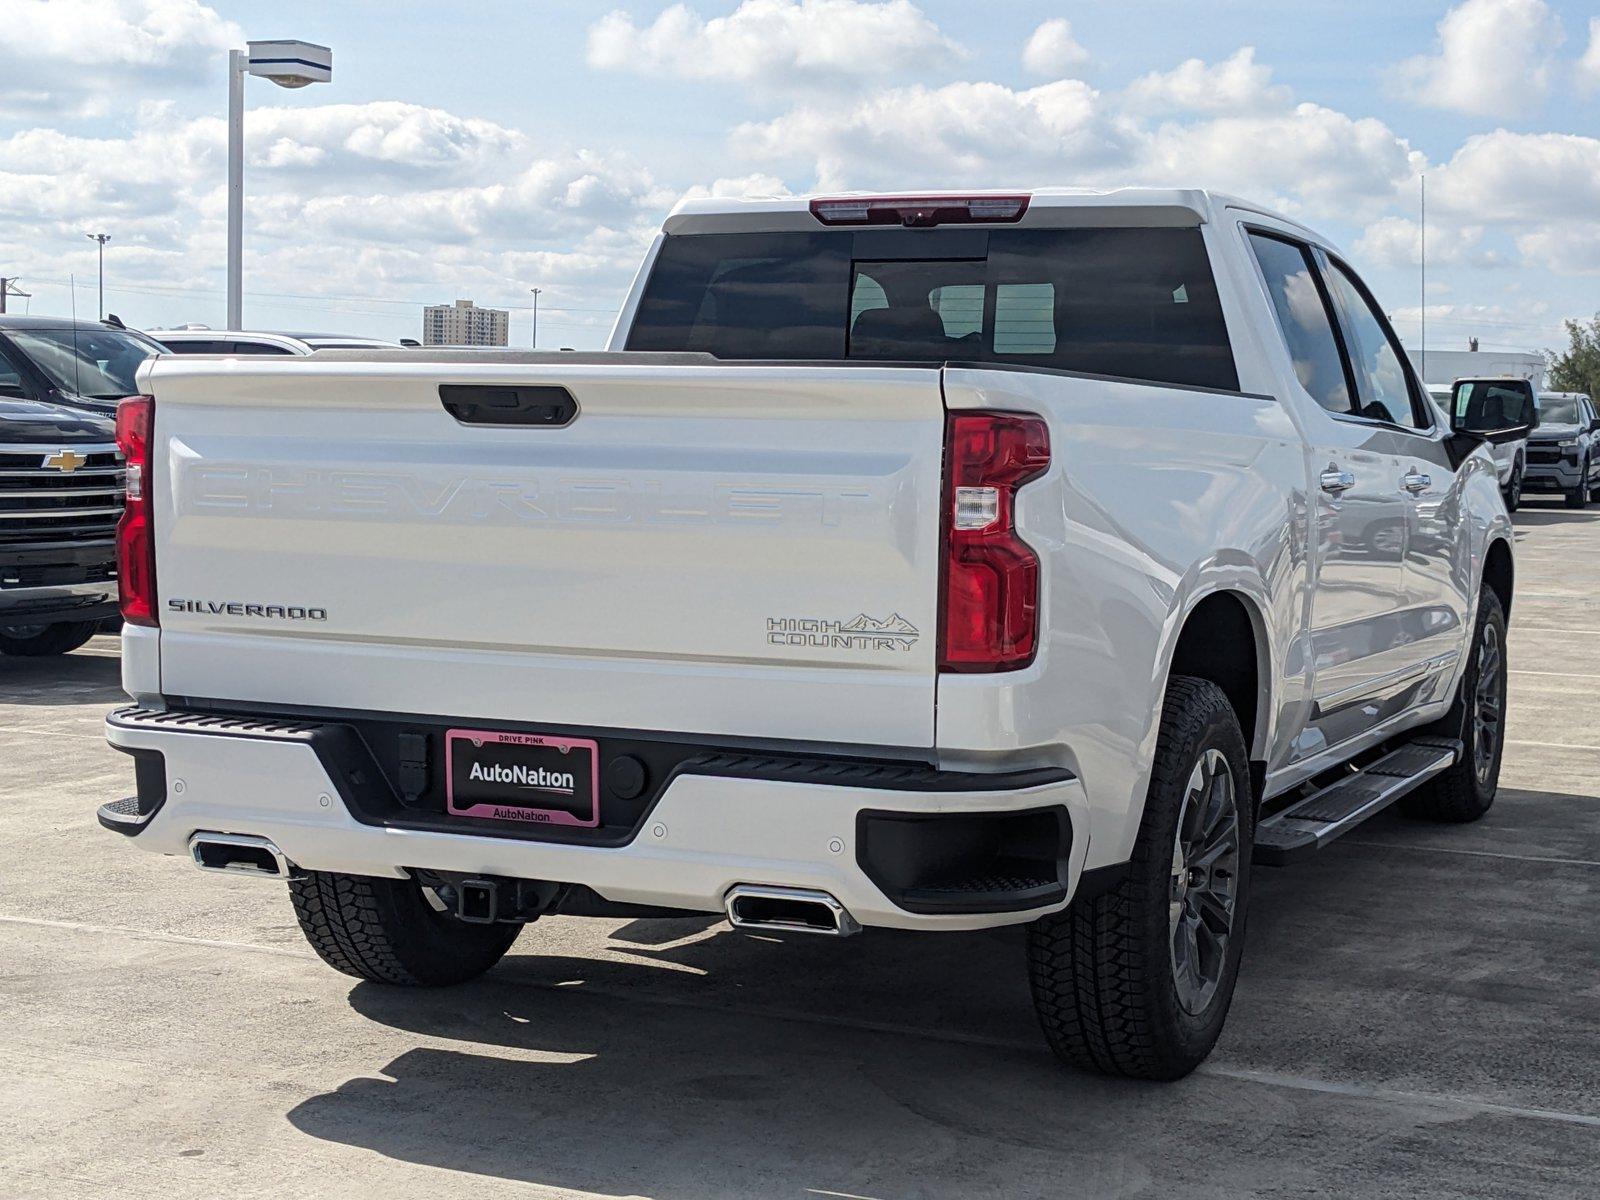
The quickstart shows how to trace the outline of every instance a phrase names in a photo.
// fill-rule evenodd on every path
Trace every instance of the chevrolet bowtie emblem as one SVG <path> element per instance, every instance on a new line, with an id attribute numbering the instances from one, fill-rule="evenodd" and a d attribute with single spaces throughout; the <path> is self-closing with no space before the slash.
<path id="1" fill-rule="evenodd" d="M 70 449 L 63 449 L 45 458 L 42 465 L 47 468 L 52 468 L 64 473 L 70 473 L 87 463 L 88 459 Z"/>

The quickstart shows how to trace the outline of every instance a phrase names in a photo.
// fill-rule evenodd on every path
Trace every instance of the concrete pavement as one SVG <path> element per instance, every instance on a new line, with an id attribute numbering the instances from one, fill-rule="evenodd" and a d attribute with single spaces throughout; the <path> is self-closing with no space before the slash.
<path id="1" fill-rule="evenodd" d="M 721 922 L 554 919 L 530 927 L 504 964 L 476 985 L 417 994 L 352 983 L 310 955 L 279 886 L 202 875 L 180 862 L 140 854 L 94 824 L 94 806 L 128 790 L 128 760 L 104 747 L 99 720 L 120 698 L 114 642 L 103 638 L 63 661 L 0 660 L 0 1174 L 3 1197 L 424 1196 L 875 1197 L 1596 1196 L 1600 1180 L 1600 510 L 1576 513 L 1536 500 L 1520 514 L 1508 751 L 1498 805 L 1479 825 L 1446 829 L 1383 816 L 1304 867 L 1258 872 L 1244 973 L 1225 1037 L 1208 1067 L 1176 1086 L 1129 1085 L 1063 1070 L 1047 1055 L 1033 1018 L 1015 937 L 869 933 L 843 942 L 737 936 Z"/>

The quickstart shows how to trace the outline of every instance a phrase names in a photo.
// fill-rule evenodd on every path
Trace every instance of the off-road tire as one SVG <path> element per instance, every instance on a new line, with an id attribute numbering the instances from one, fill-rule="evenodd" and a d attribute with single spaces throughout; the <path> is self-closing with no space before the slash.
<path id="1" fill-rule="evenodd" d="M 1189 1074 L 1208 1056 L 1220 1034 L 1230 1004 L 1242 952 L 1249 891 L 1249 864 L 1254 812 L 1247 749 L 1234 711 L 1222 690 L 1210 681 L 1176 676 L 1167 687 L 1151 782 L 1128 874 L 1109 892 L 1073 903 L 1062 912 L 1039 919 L 1029 927 L 1028 952 L 1033 999 L 1047 1040 L 1058 1059 L 1109 1075 L 1170 1081 Z M 1239 814 L 1237 906 L 1221 979 L 1207 1007 L 1198 1016 L 1186 1012 L 1178 1000 L 1168 924 L 1173 882 L 1173 846 L 1185 791 L 1193 769 L 1208 749 L 1220 749 L 1228 764 Z"/>
<path id="2" fill-rule="evenodd" d="M 1483 586 L 1469 657 L 1455 700 L 1445 716 L 1424 732 L 1461 740 L 1464 748 L 1457 763 L 1401 800 L 1401 812 L 1413 818 L 1462 824 L 1478 820 L 1487 813 L 1494 802 L 1504 747 L 1506 680 L 1506 622 L 1501 601 L 1492 589 Z M 1493 749 L 1492 765 L 1486 786 L 1477 773 L 1477 730 L 1470 711 L 1477 694 L 1484 626 L 1492 626 L 1498 636 L 1501 709 L 1498 738 Z"/>
<path id="3" fill-rule="evenodd" d="M 32 627 L 23 625 L 0 628 L 0 654 L 22 657 L 46 657 L 63 655 L 84 646 L 97 631 L 99 622 L 59 622 L 47 625 L 33 633 L 22 636 L 15 635 L 11 630 L 25 630 Z"/>
<path id="4" fill-rule="evenodd" d="M 421 987 L 457 984 L 478 977 L 497 963 L 514 942 L 522 926 L 515 924 L 473 924 L 434 910 L 415 881 L 312 871 L 288 884 L 297 919 L 312 948 L 328 965 L 352 977 L 395 985 Z"/>

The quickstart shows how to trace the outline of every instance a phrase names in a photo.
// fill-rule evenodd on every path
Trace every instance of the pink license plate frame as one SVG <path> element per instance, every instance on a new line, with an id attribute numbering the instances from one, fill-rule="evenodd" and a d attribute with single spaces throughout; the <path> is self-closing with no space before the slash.
<path id="1" fill-rule="evenodd" d="M 513 822 L 593 828 L 600 824 L 599 801 L 598 745 L 595 740 L 533 733 L 463 729 L 451 729 L 445 733 L 445 769 L 447 812 L 452 815 Z M 568 753 L 583 752 L 588 755 L 590 812 L 587 819 L 563 809 L 542 808 L 513 802 L 497 803 L 479 800 L 458 804 L 455 785 L 456 747 L 463 741 L 473 743 L 475 749 L 489 744 L 545 747 Z M 508 793 L 520 790 L 537 791 L 527 784 L 507 784 Z"/>

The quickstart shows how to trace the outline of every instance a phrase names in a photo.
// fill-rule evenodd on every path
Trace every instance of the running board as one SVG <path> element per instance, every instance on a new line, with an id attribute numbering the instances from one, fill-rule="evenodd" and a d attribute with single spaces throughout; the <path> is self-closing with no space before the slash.
<path id="1" fill-rule="evenodd" d="M 1418 738 L 1392 751 L 1364 769 L 1318 791 L 1282 811 L 1262 819 L 1256 827 L 1252 861 L 1258 864 L 1280 866 L 1306 858 L 1388 807 L 1425 782 L 1452 766 L 1464 748 L 1459 740 L 1443 738 Z"/>

